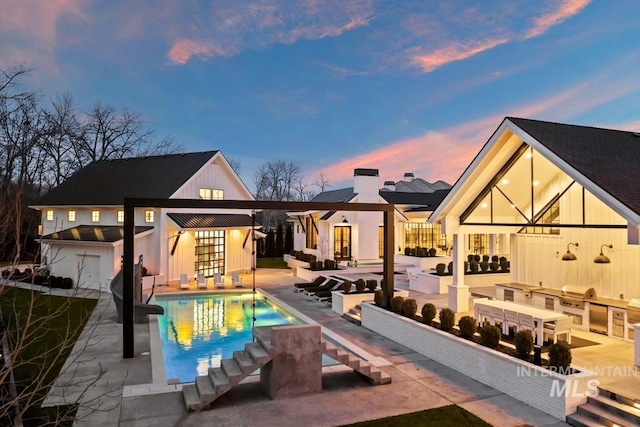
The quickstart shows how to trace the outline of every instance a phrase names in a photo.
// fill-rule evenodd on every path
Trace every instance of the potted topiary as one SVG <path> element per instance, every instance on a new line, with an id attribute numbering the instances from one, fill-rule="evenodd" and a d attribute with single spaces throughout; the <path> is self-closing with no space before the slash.
<path id="1" fill-rule="evenodd" d="M 433 247 L 428 250 L 428 253 L 430 257 L 435 257 L 437 252 L 437 250 Z"/>
<path id="2" fill-rule="evenodd" d="M 474 274 L 478 272 L 479 266 L 478 262 L 474 260 L 469 263 L 469 268 L 471 273 Z"/>
<path id="3" fill-rule="evenodd" d="M 479 331 L 480 335 L 480 343 L 485 346 L 495 349 L 498 346 L 501 335 L 501 331 L 497 326 L 493 325 L 486 325 L 481 327 Z"/>
<path id="4" fill-rule="evenodd" d="M 382 289 L 377 289 L 374 293 L 374 304 L 379 307 L 384 308 L 385 304 L 384 299 L 384 293 Z"/>
<path id="5" fill-rule="evenodd" d="M 499 261 L 499 257 L 497 255 L 493 255 L 491 258 L 491 261 L 494 262 L 498 263 Z"/>
<path id="6" fill-rule="evenodd" d="M 422 320 L 423 318 L 423 323 L 428 324 L 432 322 L 436 315 L 437 311 L 435 305 L 431 303 L 425 303 L 422 308 L 421 310 Z"/>
<path id="7" fill-rule="evenodd" d="M 550 346 L 548 354 L 549 358 L 549 368 L 554 371 L 566 374 L 568 373 L 568 369 L 570 365 L 572 360 L 572 356 L 571 351 L 569 346 L 566 342 L 560 341 L 555 343 Z"/>
<path id="8" fill-rule="evenodd" d="M 490 263 L 489 264 L 489 268 L 491 271 L 492 272 L 497 272 L 499 268 L 500 267 L 498 262 L 492 262 Z"/>
<path id="9" fill-rule="evenodd" d="M 391 309 L 394 313 L 401 314 L 403 309 L 402 308 L 404 300 L 405 299 L 401 296 L 394 296 L 391 300 Z"/>
<path id="10" fill-rule="evenodd" d="M 449 274 L 453 274 L 453 263 L 452 261 L 448 263 L 447 270 Z"/>
<path id="11" fill-rule="evenodd" d="M 342 287 L 345 294 L 350 292 L 352 287 L 352 282 L 349 280 L 345 280 L 343 283 Z"/>
<path id="12" fill-rule="evenodd" d="M 415 299 L 411 298 L 405 298 L 402 304 L 402 313 L 404 316 L 413 319 L 417 311 L 417 303 Z"/>
<path id="13" fill-rule="evenodd" d="M 375 279 L 368 279 L 366 282 L 366 288 L 371 292 L 372 292 L 377 288 L 378 284 L 377 280 Z"/>
<path id="14" fill-rule="evenodd" d="M 534 344 L 533 341 L 533 337 L 531 331 L 525 329 L 519 331 L 515 333 L 514 340 L 515 350 L 517 355 L 522 358 L 528 358 L 529 354 L 533 351 Z"/>
<path id="15" fill-rule="evenodd" d="M 445 274 L 446 265 L 444 263 L 440 263 L 436 265 L 436 271 L 437 275 L 442 276 L 446 275 Z"/>
<path id="16" fill-rule="evenodd" d="M 487 272 L 489 268 L 489 263 L 484 261 L 483 261 L 479 263 L 480 268 L 483 273 Z"/>
<path id="17" fill-rule="evenodd" d="M 485 255 L 487 254 L 483 255 L 482 256 L 482 260 L 483 262 L 487 262 L 488 263 L 490 258 L 489 255 Z"/>
<path id="18" fill-rule="evenodd" d="M 404 252 L 405 255 L 409 256 L 410 254 L 410 249 L 409 247 L 405 247 Z"/>
<path id="19" fill-rule="evenodd" d="M 359 293 L 364 292 L 364 291 L 366 287 L 366 282 L 361 278 L 360 278 L 355 281 L 355 283 L 356 291 Z"/>
<path id="20" fill-rule="evenodd" d="M 417 251 L 417 256 L 419 257 L 423 257 L 427 256 L 427 253 L 425 249 L 423 248 L 418 248 Z"/>
<path id="21" fill-rule="evenodd" d="M 474 255 L 473 256 L 473 260 L 479 263 L 481 260 L 481 259 L 480 255 L 476 254 Z"/>
<path id="22" fill-rule="evenodd" d="M 474 260 L 474 255 L 472 254 L 468 254 L 467 259 L 468 262 L 470 262 Z"/>

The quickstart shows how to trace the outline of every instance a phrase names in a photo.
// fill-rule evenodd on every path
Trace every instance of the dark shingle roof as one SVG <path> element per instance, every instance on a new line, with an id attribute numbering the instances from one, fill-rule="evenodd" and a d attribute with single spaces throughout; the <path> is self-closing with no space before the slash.
<path id="1" fill-rule="evenodd" d="M 394 192 L 390 191 L 380 191 L 380 196 L 384 198 L 389 203 L 403 205 L 417 205 L 429 208 L 428 210 L 434 210 L 439 205 L 449 192 L 451 190 L 448 189 L 444 190 L 438 190 L 433 192 L 427 193 Z"/>
<path id="2" fill-rule="evenodd" d="M 61 184 L 51 190 L 35 203 L 41 206 L 72 205 L 122 205 L 124 197 L 168 198 L 176 191 L 217 153 L 217 151 L 191 153 L 112 160 L 105 160 L 92 163 L 77 172 Z"/>
<path id="3" fill-rule="evenodd" d="M 357 195 L 353 192 L 353 187 L 348 188 L 340 189 L 335 190 L 325 191 L 315 196 L 311 201 L 314 202 L 348 202 Z"/>
<path id="4" fill-rule="evenodd" d="M 507 117 L 507 119 L 523 130 L 602 189 L 636 213 L 640 215 L 640 137 L 633 132 L 564 124 L 555 123 L 519 118 Z"/>
<path id="5" fill-rule="evenodd" d="M 99 242 L 111 243 L 124 239 L 124 228 L 121 226 L 103 226 L 81 225 L 79 226 L 53 233 L 42 237 L 43 240 L 72 241 Z M 135 234 L 137 234 L 153 229 L 153 226 L 135 226 Z"/>
<path id="6" fill-rule="evenodd" d="M 252 227 L 252 219 L 250 215 L 244 214 L 207 214 L 185 213 L 167 213 L 167 216 L 173 220 L 178 226 L 184 229 L 209 228 L 240 227 Z M 260 224 L 255 223 L 255 226 L 260 228 Z"/>

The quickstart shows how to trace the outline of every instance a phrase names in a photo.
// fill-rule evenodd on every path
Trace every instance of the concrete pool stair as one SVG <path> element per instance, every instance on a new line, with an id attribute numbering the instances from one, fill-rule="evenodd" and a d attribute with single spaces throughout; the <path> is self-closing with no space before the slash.
<path id="1" fill-rule="evenodd" d="M 391 382 L 391 376 L 359 357 L 322 339 L 321 327 L 312 325 L 288 325 L 284 326 L 264 327 L 253 328 L 254 342 L 245 344 L 245 350 L 235 351 L 232 358 L 222 360 L 220 367 L 208 369 L 208 375 L 197 376 L 194 383 L 182 387 L 183 398 L 187 411 L 191 412 L 209 409 L 215 400 L 260 368 L 260 382 L 271 399 L 288 396 L 305 395 L 322 392 L 322 354 L 327 356 L 347 366 L 366 379 L 373 385 L 387 384 Z"/>

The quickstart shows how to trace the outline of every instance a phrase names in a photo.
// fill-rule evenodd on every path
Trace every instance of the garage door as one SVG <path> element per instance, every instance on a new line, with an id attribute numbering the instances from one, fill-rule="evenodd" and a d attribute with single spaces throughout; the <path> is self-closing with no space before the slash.
<path id="1" fill-rule="evenodd" d="M 76 283 L 77 286 L 85 288 L 100 289 L 100 256 L 86 255 L 77 255 L 78 277 Z"/>

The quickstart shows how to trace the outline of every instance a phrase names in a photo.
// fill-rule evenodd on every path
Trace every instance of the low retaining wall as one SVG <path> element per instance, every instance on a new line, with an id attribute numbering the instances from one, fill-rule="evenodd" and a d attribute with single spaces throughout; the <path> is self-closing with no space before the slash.
<path id="1" fill-rule="evenodd" d="M 424 271 L 428 271 L 435 268 L 437 264 L 442 263 L 447 264 L 453 260 L 450 256 L 439 255 L 434 257 L 421 257 L 411 256 L 396 254 L 394 257 L 394 262 L 399 264 L 412 265 L 420 268 Z"/>
<path id="2" fill-rule="evenodd" d="M 416 291 L 429 294 L 443 294 L 448 293 L 448 286 L 453 284 L 453 275 L 440 276 L 426 272 L 422 272 L 409 279 L 409 289 Z M 464 276 L 464 285 L 471 287 L 469 288 L 478 287 L 491 286 L 497 283 L 502 283 L 510 281 L 510 273 L 480 273 L 476 274 L 468 274 Z"/>
<path id="3" fill-rule="evenodd" d="M 400 316 L 365 302 L 362 306 L 362 326 L 399 343 L 427 357 L 445 365 L 469 377 L 498 390 L 559 419 L 564 421 L 566 416 L 576 411 L 578 405 L 586 402 L 588 396 L 596 394 L 598 382 L 597 377 L 594 373 L 587 371 L 569 375 L 563 375 L 520 360 L 407 318 Z"/>
<path id="4" fill-rule="evenodd" d="M 346 294 L 342 291 L 332 291 L 332 310 L 338 314 L 342 315 L 363 302 L 374 302 L 374 293 L 370 292 L 364 293 L 353 293 L 353 292 Z M 394 290 L 394 296 L 401 296 L 405 298 L 409 298 L 409 292 L 404 290 Z"/>

